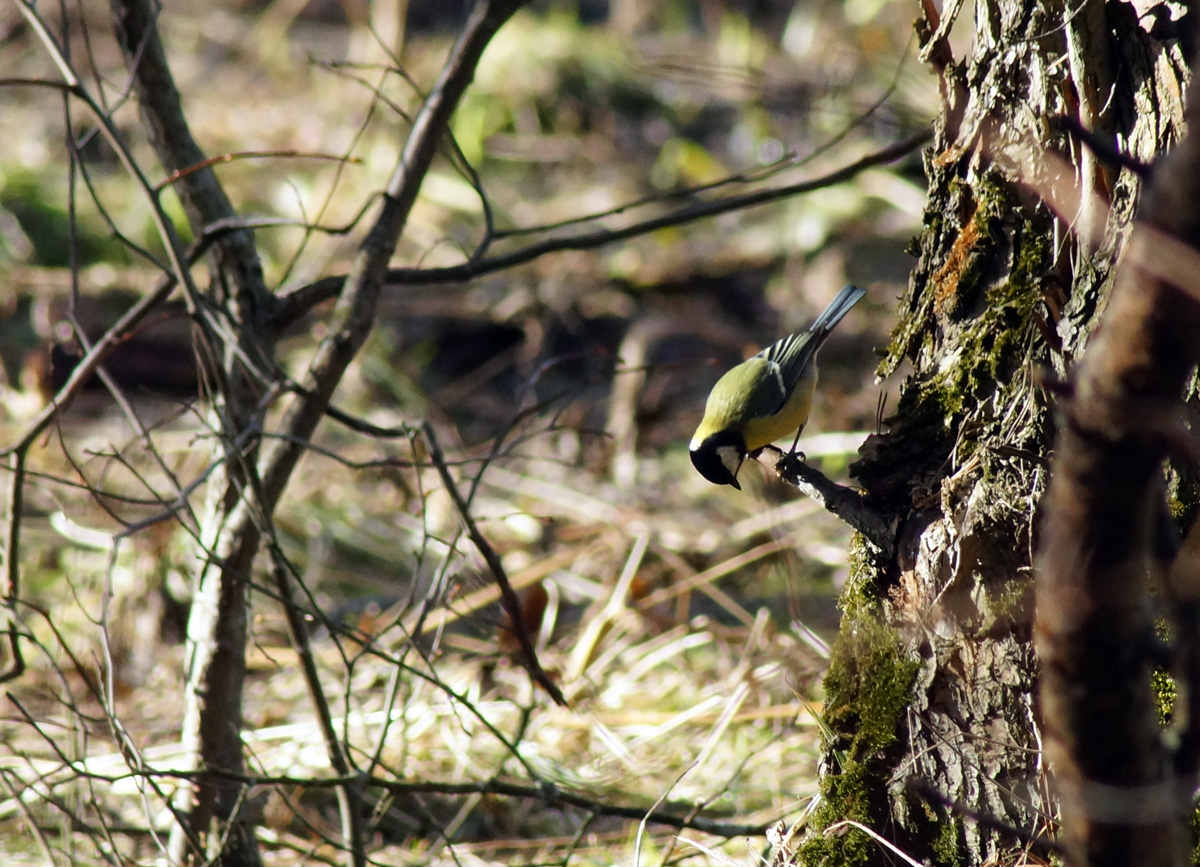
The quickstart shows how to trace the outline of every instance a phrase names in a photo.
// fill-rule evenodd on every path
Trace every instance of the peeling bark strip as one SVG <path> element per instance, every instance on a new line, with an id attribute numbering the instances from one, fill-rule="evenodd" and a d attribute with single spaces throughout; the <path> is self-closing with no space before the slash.
<path id="1" fill-rule="evenodd" d="M 1163 738 L 1150 677 L 1162 660 L 1156 649 L 1152 589 L 1161 525 L 1168 516 L 1162 467 L 1173 442 L 1184 437 L 1178 408 L 1185 381 L 1200 358 L 1200 306 L 1193 285 L 1182 292 L 1140 264 L 1143 255 L 1130 255 L 1120 270 L 1103 322 L 1080 364 L 1073 394 L 1064 404 L 1066 423 L 1057 442 L 1052 481 L 1044 502 L 1044 530 L 1038 556 L 1037 646 L 1041 661 L 1046 753 L 1059 791 L 1067 862 L 1075 866 L 1190 864 L 1189 818 L 1197 766 L 1189 737 L 1200 721 L 1188 718 L 1180 754 L 1173 753 Z M 1141 220 L 1196 249 L 1200 249 L 1200 138 L 1190 133 L 1169 157 L 1158 161 L 1143 203 Z M 1149 249 L 1148 257 L 1189 255 L 1186 270 L 1200 277 L 1200 254 L 1158 248 L 1136 232 L 1131 247 Z M 1187 122 L 1193 133 L 1200 118 L 1200 94 L 1190 89 Z M 1191 696 L 1200 686 L 1190 672 L 1182 671 L 1181 686 Z M 1187 621 L 1171 610 L 1178 637 L 1189 640 Z M 1167 592 L 1167 605 L 1195 602 Z"/>

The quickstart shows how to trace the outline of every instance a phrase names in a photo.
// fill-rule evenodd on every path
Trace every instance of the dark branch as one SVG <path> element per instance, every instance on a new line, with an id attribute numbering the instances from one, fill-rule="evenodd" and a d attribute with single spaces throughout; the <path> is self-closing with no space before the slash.
<path id="1" fill-rule="evenodd" d="M 552 238 L 505 253 L 467 261 L 459 265 L 440 268 L 418 269 L 413 268 L 389 269 L 386 275 L 387 285 L 423 285 L 464 282 L 513 267 L 556 252 L 590 250 L 668 227 L 676 226 L 826 188 L 847 181 L 868 168 L 893 162 L 926 144 L 931 138 L 930 130 L 924 130 L 866 156 L 847 166 L 815 179 L 687 205 L 662 215 L 615 229 L 604 229 Z M 315 306 L 336 296 L 347 277 L 328 277 L 281 294 L 275 313 L 275 326 L 281 329 L 305 314 Z"/>
<path id="2" fill-rule="evenodd" d="M 735 823 L 702 817 L 685 817 L 655 809 L 648 811 L 646 807 L 617 805 L 564 790 L 550 783 L 530 785 L 494 779 L 485 781 L 460 783 L 435 781 L 407 782 L 376 778 L 309 778 L 289 776 L 256 776 L 230 773 L 219 769 L 210 769 L 209 773 L 249 786 L 277 786 L 322 789 L 335 788 L 354 781 L 368 788 L 379 787 L 393 794 L 438 794 L 457 796 L 481 794 L 537 800 L 552 806 L 582 809 L 597 815 L 639 820 L 681 829 L 687 828 L 726 838 L 764 836 L 771 822 L 756 824 Z M 197 771 L 147 771 L 144 775 L 185 779 L 199 775 Z M 93 774 L 88 776 L 98 780 L 112 782 L 116 779 Z"/>
<path id="3" fill-rule="evenodd" d="M 818 470 L 800 460 L 791 458 L 773 447 L 767 447 L 757 457 L 758 462 L 775 471 L 781 480 L 806 494 L 853 529 L 860 533 L 873 545 L 888 557 L 895 548 L 896 520 L 887 518 L 870 507 L 863 496 L 854 489 L 835 483 Z"/>
<path id="4" fill-rule="evenodd" d="M 502 605 L 509 618 L 512 633 L 519 643 L 524 666 L 531 676 L 551 697 L 559 706 L 567 706 L 567 702 L 561 691 L 541 666 L 528 629 L 519 596 L 510 581 L 498 555 L 479 530 L 445 463 L 444 455 L 430 424 L 425 421 L 422 431 L 430 452 L 430 457 L 440 476 L 472 541 L 486 562 L 500 590 Z"/>

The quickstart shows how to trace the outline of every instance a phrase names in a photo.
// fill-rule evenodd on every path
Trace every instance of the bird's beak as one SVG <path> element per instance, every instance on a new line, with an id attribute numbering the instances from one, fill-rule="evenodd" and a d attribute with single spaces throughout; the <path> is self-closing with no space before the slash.
<path id="1" fill-rule="evenodd" d="M 728 483 L 736 489 L 740 491 L 741 490 L 741 486 L 735 477 Z"/>

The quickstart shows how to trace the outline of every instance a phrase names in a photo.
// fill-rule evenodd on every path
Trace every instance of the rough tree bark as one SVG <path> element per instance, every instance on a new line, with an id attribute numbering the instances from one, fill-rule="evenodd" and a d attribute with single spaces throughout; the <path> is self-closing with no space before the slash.
<path id="1" fill-rule="evenodd" d="M 969 54 L 957 58 L 944 38 L 961 5 L 949 1 L 940 12 L 927 0 L 918 26 L 924 59 L 940 76 L 943 104 L 926 162 L 930 190 L 923 230 L 914 243 L 917 261 L 882 372 L 913 364 L 887 433 L 870 438 L 854 470 L 868 503 L 897 528 L 893 549 L 884 553 L 863 542 L 843 602 L 844 618 L 827 681 L 826 719 L 833 733 L 822 772 L 822 797 L 800 850 L 802 864 L 894 863 L 880 842 L 843 820 L 863 824 L 910 856 L 935 864 L 1012 863 L 1055 819 L 1043 769 L 1033 636 L 1035 519 L 1047 484 L 1054 398 L 1042 387 L 1040 370 L 1064 380 L 1080 356 L 1106 302 L 1114 269 L 1136 209 L 1140 185 L 1137 174 L 1098 157 L 1054 117 L 1068 117 L 1103 143 L 1148 163 L 1181 137 L 1188 68 L 1177 34 L 1192 23 L 1122 3 L 1042 4 L 1024 0 L 977 0 Z M 1112 205 L 1106 210 L 1080 191 L 1094 192 Z"/>

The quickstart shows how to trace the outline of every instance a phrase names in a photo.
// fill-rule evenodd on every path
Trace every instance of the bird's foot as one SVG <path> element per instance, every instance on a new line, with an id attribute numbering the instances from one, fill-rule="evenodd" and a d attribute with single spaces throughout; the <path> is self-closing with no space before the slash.
<path id="1" fill-rule="evenodd" d="M 767 445 L 750 453 L 747 457 L 755 460 L 782 476 L 786 474 L 788 470 L 793 470 L 806 460 L 806 456 L 804 452 L 797 450 L 787 452 L 774 445 Z"/>
<path id="2" fill-rule="evenodd" d="M 783 474 L 795 468 L 806 461 L 806 455 L 803 451 L 793 450 L 786 453 L 782 453 L 777 463 L 777 472 Z"/>

